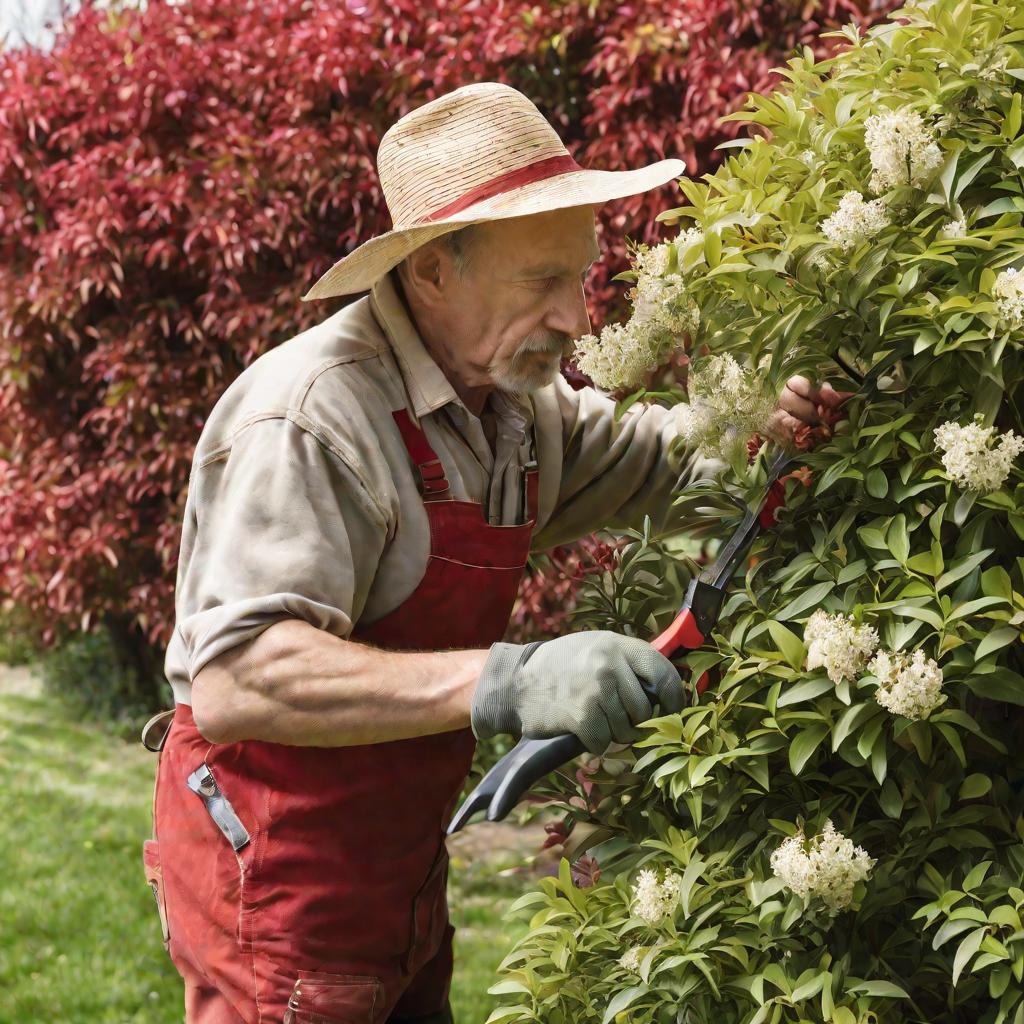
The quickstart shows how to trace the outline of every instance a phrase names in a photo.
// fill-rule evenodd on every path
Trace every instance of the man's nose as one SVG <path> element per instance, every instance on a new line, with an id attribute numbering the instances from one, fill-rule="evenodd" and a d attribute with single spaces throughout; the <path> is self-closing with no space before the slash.
<path id="1" fill-rule="evenodd" d="M 563 333 L 574 341 L 591 332 L 591 322 L 585 296 L 584 285 L 578 280 L 573 286 L 561 292 L 559 300 L 550 310 L 546 325 L 549 329 Z"/>

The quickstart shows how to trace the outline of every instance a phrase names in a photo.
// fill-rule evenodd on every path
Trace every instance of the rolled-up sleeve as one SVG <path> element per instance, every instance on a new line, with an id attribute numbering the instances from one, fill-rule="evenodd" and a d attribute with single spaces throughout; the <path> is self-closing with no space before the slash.
<path id="1" fill-rule="evenodd" d="M 567 382 L 559 380 L 536 408 L 539 460 L 557 461 L 558 455 L 545 450 L 544 436 L 561 438 L 561 473 L 553 509 L 533 539 L 534 550 L 541 550 L 576 539 L 601 528 L 639 527 L 647 514 L 659 525 L 664 522 L 674 494 L 700 480 L 711 477 L 724 467 L 722 460 L 702 457 L 697 451 L 678 442 L 672 411 L 659 405 L 636 404 L 616 421 L 614 401 L 589 386 L 575 392 Z"/>
<path id="2" fill-rule="evenodd" d="M 190 483 L 176 593 L 177 631 L 190 681 L 209 662 L 228 649 L 253 638 L 275 622 L 294 617 L 344 638 L 358 619 L 387 538 L 388 526 L 383 508 L 357 472 L 314 435 L 288 418 L 274 417 L 253 422 L 236 434 L 228 450 L 211 454 L 194 467 Z"/>

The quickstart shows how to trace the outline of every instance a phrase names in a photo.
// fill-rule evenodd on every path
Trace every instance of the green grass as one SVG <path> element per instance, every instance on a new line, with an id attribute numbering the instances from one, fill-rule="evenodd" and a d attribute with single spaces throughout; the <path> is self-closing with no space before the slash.
<path id="1" fill-rule="evenodd" d="M 155 906 L 141 867 L 141 843 L 150 835 L 150 813 L 155 757 L 136 743 L 125 743 L 96 724 L 76 722 L 54 699 L 22 687 L 19 692 L 4 684 L 5 669 L 0 665 L 0 788 L 3 816 L 0 843 L 0 1024 L 127 1024 L 180 1024 L 183 1016 L 181 981 L 161 946 Z M 451 858 L 449 900 L 456 932 L 452 1002 L 458 1024 L 482 1024 L 495 1002 L 485 991 L 496 979 L 496 967 L 513 942 L 527 930 L 525 921 L 503 921 L 507 907 L 526 887 L 522 876 L 499 873 L 516 859 L 463 861 Z"/>

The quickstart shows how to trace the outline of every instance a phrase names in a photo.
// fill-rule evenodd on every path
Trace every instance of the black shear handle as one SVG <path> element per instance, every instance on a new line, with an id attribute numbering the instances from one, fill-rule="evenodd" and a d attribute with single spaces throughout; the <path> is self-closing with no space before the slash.
<path id="1" fill-rule="evenodd" d="M 487 821 L 502 821 L 506 816 L 532 786 L 551 772 L 584 752 L 586 748 L 574 733 L 545 738 L 522 738 L 514 749 L 505 755 L 490 770 L 458 810 L 446 831 L 449 836 L 460 830 L 478 811 L 486 811 Z"/>
<path id="2" fill-rule="evenodd" d="M 458 810 L 447 829 L 447 836 L 459 831 L 478 811 L 487 810 L 486 819 L 493 822 L 503 820 L 529 789 L 552 771 L 585 752 L 586 748 L 576 735 L 569 733 L 543 738 L 522 738 L 514 749 L 503 756 L 490 770 Z M 653 707 L 657 705 L 657 693 L 642 680 L 641 684 Z"/>

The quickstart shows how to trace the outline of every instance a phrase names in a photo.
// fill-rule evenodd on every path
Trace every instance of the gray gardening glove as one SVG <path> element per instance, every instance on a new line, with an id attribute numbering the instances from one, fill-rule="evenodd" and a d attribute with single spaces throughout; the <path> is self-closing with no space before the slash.
<path id="1" fill-rule="evenodd" d="M 602 754 L 611 742 L 630 744 L 645 734 L 634 726 L 653 717 L 654 708 L 643 687 L 654 693 L 662 715 L 681 711 L 688 702 L 678 674 L 672 663 L 645 641 L 608 631 L 586 631 L 531 644 L 494 643 L 481 673 L 471 704 L 471 727 L 478 740 L 504 733 L 537 738 L 573 733 L 591 753 Z"/>

